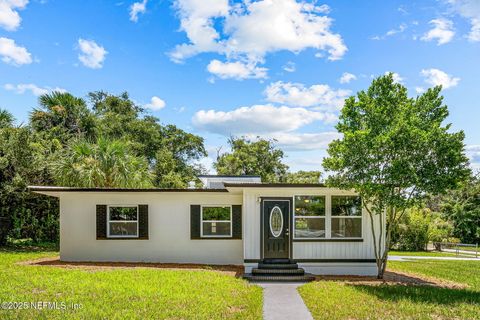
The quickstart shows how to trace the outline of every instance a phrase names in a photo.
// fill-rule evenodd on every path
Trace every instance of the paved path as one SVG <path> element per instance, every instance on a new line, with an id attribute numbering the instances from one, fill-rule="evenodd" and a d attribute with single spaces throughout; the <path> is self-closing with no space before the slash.
<path id="1" fill-rule="evenodd" d="M 419 260 L 461 260 L 472 261 L 476 261 L 480 262 L 480 258 L 475 258 L 455 257 L 445 257 L 425 256 L 389 256 L 388 259 L 390 261 L 398 261 Z"/>
<path id="2" fill-rule="evenodd" d="M 305 283 L 258 283 L 264 289 L 263 315 L 265 320 L 313 320 L 311 315 L 305 304 L 297 291 L 297 288 Z"/>

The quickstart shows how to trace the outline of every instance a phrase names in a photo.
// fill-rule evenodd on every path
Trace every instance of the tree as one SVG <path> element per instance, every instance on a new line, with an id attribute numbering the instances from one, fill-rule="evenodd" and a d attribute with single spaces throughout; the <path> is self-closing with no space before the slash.
<path id="1" fill-rule="evenodd" d="M 144 110 L 133 102 L 125 92 L 117 96 L 102 92 L 93 92 L 89 94 L 98 123 L 98 131 L 111 139 L 122 139 L 129 141 L 131 150 L 138 155 L 146 157 L 149 163 L 153 167 L 155 176 L 154 182 L 157 187 L 176 188 L 186 187 L 188 182 L 195 179 L 198 174 L 202 173 L 202 168 L 193 163 L 206 155 L 203 138 L 186 132 L 173 125 L 161 125 L 158 119 L 152 116 L 144 115 Z"/>
<path id="2" fill-rule="evenodd" d="M 91 143 L 81 140 L 73 142 L 66 150 L 58 155 L 52 165 L 52 169 L 57 183 L 64 186 L 81 187 L 131 188 L 146 188 L 152 186 L 152 178 L 146 158 L 133 155 L 126 142 L 119 140 L 109 140 L 105 138 L 99 138 L 95 143 Z"/>
<path id="3" fill-rule="evenodd" d="M 95 135 L 95 119 L 83 99 L 74 96 L 69 93 L 60 92 L 56 91 L 48 94 L 41 95 L 38 100 L 40 108 L 34 109 L 30 115 L 30 125 L 35 131 L 44 133 L 46 138 L 58 140 L 63 146 L 72 138 L 93 138 Z"/>
<path id="4" fill-rule="evenodd" d="M 11 127 L 13 126 L 14 118 L 12 114 L 6 110 L 4 110 L 0 109 L 0 129 L 5 128 Z"/>
<path id="5" fill-rule="evenodd" d="M 319 183 L 322 173 L 319 171 L 297 171 L 299 172 L 291 173 L 287 173 L 285 180 L 285 182 L 290 183 Z"/>
<path id="6" fill-rule="evenodd" d="M 326 180 L 330 186 L 356 190 L 362 198 L 363 206 L 369 215 L 372 228 L 374 247 L 379 278 L 383 277 L 387 262 L 388 250 L 390 246 L 391 232 L 408 209 L 420 203 L 427 193 L 438 194 L 454 187 L 469 174 L 468 161 L 464 153 L 464 132 L 451 132 L 450 124 L 442 124 L 448 115 L 447 106 L 443 104 L 443 98 L 440 94 L 442 87 L 436 87 L 415 98 L 408 98 L 406 88 L 402 85 L 394 82 L 392 73 L 375 79 L 367 91 L 362 91 L 346 100 L 336 127 L 339 132 L 343 134 L 343 138 L 335 140 L 328 147 L 328 155 L 323 162 L 324 168 L 335 173 Z M 377 220 L 381 231 L 376 233 L 374 225 Z"/>
<path id="7" fill-rule="evenodd" d="M 480 243 L 480 174 L 476 174 L 460 184 L 459 188 L 453 190 L 449 190 L 446 194 L 438 198 L 440 205 L 440 210 L 444 218 L 452 222 L 454 227 L 453 231 L 453 235 L 458 238 L 464 243 Z"/>
<path id="8" fill-rule="evenodd" d="M 288 166 L 282 163 L 284 155 L 283 151 L 275 147 L 274 140 L 268 140 L 257 138 L 256 142 L 243 137 L 237 138 L 233 137 L 228 140 L 232 151 L 218 156 L 214 166 L 218 174 L 235 175 L 260 175 L 263 182 L 279 182 L 286 174 Z"/>

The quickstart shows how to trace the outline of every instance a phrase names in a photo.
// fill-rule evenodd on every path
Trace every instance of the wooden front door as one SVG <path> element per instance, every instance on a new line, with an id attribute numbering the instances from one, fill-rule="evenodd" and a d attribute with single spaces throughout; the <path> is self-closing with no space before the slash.
<path id="1" fill-rule="evenodd" d="M 282 258 L 289 258 L 290 244 L 290 236 L 289 232 L 290 220 L 291 199 L 281 198 L 277 199 L 266 199 L 262 200 L 263 244 L 263 259 Z"/>

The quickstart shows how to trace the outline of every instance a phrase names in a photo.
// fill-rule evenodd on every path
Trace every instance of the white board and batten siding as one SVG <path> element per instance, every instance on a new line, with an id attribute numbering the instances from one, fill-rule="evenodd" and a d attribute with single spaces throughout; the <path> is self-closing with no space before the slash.
<path id="1" fill-rule="evenodd" d="M 376 266 L 374 262 L 365 262 L 361 260 L 374 260 L 375 258 L 371 229 L 371 222 L 367 212 L 363 208 L 362 213 L 362 241 L 340 242 L 331 241 L 313 242 L 306 241 L 298 242 L 293 240 L 291 257 L 295 260 L 318 260 L 318 262 L 300 262 L 299 265 L 303 267 L 309 272 L 317 274 L 350 274 L 367 275 L 376 274 Z M 316 195 L 325 196 L 326 202 L 326 233 L 330 234 L 331 200 L 331 196 L 338 195 L 357 195 L 353 192 L 331 188 L 281 188 L 275 189 L 250 187 L 243 190 L 244 218 L 243 224 L 244 232 L 244 256 L 246 261 L 245 266 L 248 271 L 256 264 L 249 262 L 261 259 L 261 201 L 261 197 L 292 197 L 306 195 Z M 374 219 L 377 237 L 380 229 L 379 219 Z M 357 260 L 360 262 L 339 262 L 342 260 Z M 293 230 L 290 231 L 291 237 L 293 237 Z M 335 260 L 335 262 L 328 262 L 328 260 Z"/>
<path id="2" fill-rule="evenodd" d="M 243 261 L 243 245 L 241 239 L 201 240 L 192 240 L 190 236 L 190 205 L 242 205 L 242 196 L 227 193 L 191 192 L 143 192 L 121 193 L 109 192 L 65 192 L 60 194 L 60 259 L 66 261 L 106 261 L 139 262 L 188 263 L 213 264 L 230 264 L 241 265 Z M 149 211 L 149 240 L 117 240 L 113 239 L 101 240 L 96 240 L 96 208 L 97 204 L 114 205 L 128 205 L 147 204 Z"/>

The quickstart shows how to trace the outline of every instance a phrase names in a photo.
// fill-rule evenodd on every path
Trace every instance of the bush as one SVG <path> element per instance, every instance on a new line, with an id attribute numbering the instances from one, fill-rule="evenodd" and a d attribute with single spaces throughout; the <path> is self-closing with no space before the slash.
<path id="1" fill-rule="evenodd" d="M 442 219 L 439 213 L 432 212 L 428 209 L 413 208 L 407 211 L 395 230 L 392 235 L 392 246 L 398 250 L 407 251 L 420 251 L 426 250 L 428 242 L 444 242 L 448 240 L 453 231 L 453 226 L 448 222 Z"/>

